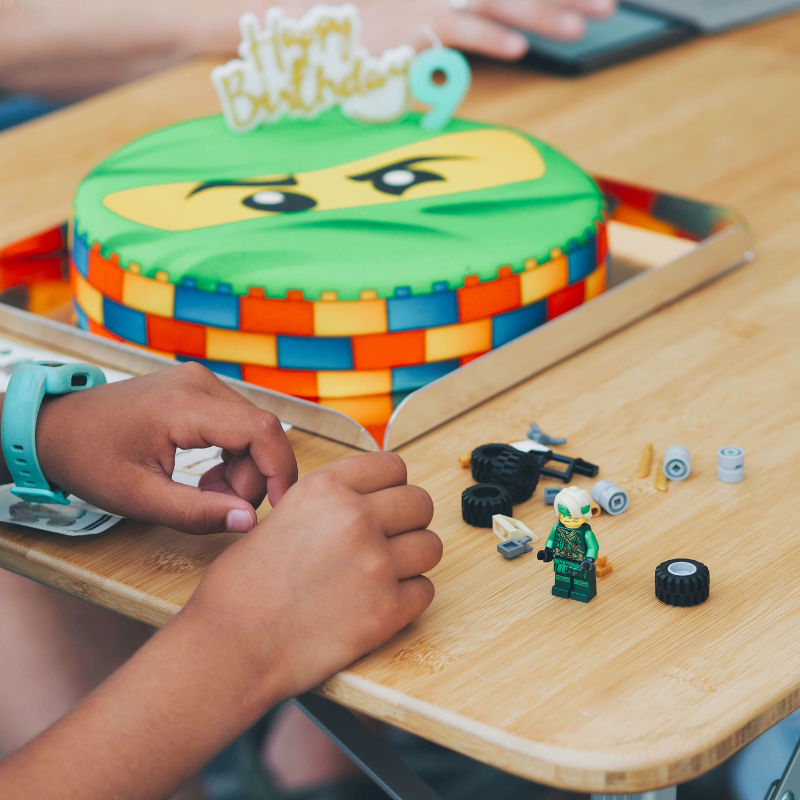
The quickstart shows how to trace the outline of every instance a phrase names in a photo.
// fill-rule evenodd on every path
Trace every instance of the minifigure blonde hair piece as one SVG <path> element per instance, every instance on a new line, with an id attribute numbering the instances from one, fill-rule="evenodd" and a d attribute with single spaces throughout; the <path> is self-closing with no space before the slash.
<path id="1" fill-rule="evenodd" d="M 576 519 L 581 518 L 591 519 L 591 508 L 592 502 L 591 497 L 587 491 L 576 486 L 571 486 L 562 490 L 555 496 L 554 505 L 557 514 L 559 505 L 568 509 L 571 517 Z"/>

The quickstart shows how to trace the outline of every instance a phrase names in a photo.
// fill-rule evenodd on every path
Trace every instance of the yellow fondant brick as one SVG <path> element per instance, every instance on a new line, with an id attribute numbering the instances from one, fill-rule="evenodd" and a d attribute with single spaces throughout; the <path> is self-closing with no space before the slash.
<path id="1" fill-rule="evenodd" d="M 428 329 L 425 332 L 425 349 L 426 361 L 439 361 L 479 353 L 485 352 L 491 349 L 491 319 L 483 319 L 467 323 Z"/>
<path id="2" fill-rule="evenodd" d="M 174 306 L 175 288 L 173 284 L 159 280 L 148 278 L 129 269 L 124 272 L 122 288 L 122 304 L 140 311 L 166 317 L 172 317 L 174 313 Z"/>
<path id="3" fill-rule="evenodd" d="M 346 301 L 328 301 L 314 302 L 314 335 L 319 336 L 346 336 L 385 333 L 388 329 L 386 303 L 383 298 L 372 300 Z"/>
<path id="4" fill-rule="evenodd" d="M 271 367 L 277 366 L 277 358 L 276 339 L 275 335 L 252 333 L 208 327 L 206 331 L 206 358 L 213 360 L 217 360 Z"/>
<path id="5" fill-rule="evenodd" d="M 600 266 L 585 279 L 585 302 L 590 300 L 604 292 L 606 288 L 606 264 L 604 261 Z"/>
<path id="6" fill-rule="evenodd" d="M 361 371 L 318 371 L 317 376 L 318 393 L 321 398 L 358 397 L 369 395 L 379 395 L 391 393 L 391 370 Z"/>
<path id="7" fill-rule="evenodd" d="M 99 325 L 103 325 L 103 296 L 98 290 L 89 284 L 77 270 L 72 270 L 72 278 L 74 282 L 75 300 L 80 307 L 86 314 L 88 318 Z"/>
<path id="8" fill-rule="evenodd" d="M 567 286 L 568 280 L 567 258 L 561 255 L 541 265 L 526 270 L 519 274 L 521 287 L 521 304 L 526 305 L 538 301 Z"/>

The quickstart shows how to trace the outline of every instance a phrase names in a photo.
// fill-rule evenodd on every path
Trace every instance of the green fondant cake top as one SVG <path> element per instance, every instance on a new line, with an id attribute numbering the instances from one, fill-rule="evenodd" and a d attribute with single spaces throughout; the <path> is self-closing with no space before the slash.
<path id="1" fill-rule="evenodd" d="M 417 114 L 388 125 L 365 125 L 348 120 L 335 108 L 312 121 L 287 119 L 244 135 L 231 134 L 220 115 L 197 119 L 157 131 L 131 143 L 96 167 L 80 186 L 74 203 L 78 230 L 101 244 L 103 255 L 118 254 L 123 267 L 136 262 L 145 276 L 163 269 L 173 283 L 195 277 L 198 287 L 212 291 L 218 281 L 229 283 L 237 294 L 252 286 L 266 287 L 268 296 L 283 297 L 288 289 L 302 289 L 310 300 L 324 291 L 337 291 L 341 300 L 357 299 L 361 290 L 374 288 L 382 298 L 392 295 L 396 286 L 410 286 L 413 293 L 429 292 L 433 281 L 446 281 L 455 288 L 471 273 L 490 280 L 505 263 L 520 272 L 528 258 L 547 260 L 550 250 L 584 234 L 602 214 L 602 196 L 593 181 L 572 162 L 548 146 L 514 130 L 453 119 L 441 133 L 421 130 Z"/>

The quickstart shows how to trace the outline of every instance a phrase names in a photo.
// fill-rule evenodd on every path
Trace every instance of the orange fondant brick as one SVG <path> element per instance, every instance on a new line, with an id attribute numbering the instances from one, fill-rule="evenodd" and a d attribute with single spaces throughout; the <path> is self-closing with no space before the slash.
<path id="1" fill-rule="evenodd" d="M 114 253 L 109 260 L 104 258 L 101 253 L 99 243 L 95 242 L 90 249 L 88 257 L 88 282 L 106 296 L 116 302 L 121 302 L 124 272 L 120 266 L 118 256 Z"/>
<path id="2" fill-rule="evenodd" d="M 459 317 L 461 322 L 466 322 L 491 316 L 519 307 L 521 303 L 520 279 L 518 275 L 514 274 L 510 267 L 502 267 L 498 272 L 498 279 L 481 283 L 476 281 L 472 275 L 465 280 L 465 286 L 457 290 L 459 309 Z"/>
<path id="3" fill-rule="evenodd" d="M 354 419 L 368 429 L 373 429 L 377 433 L 379 428 L 386 425 L 392 415 L 394 408 L 391 396 L 387 394 L 350 398 L 328 398 L 320 400 L 320 405 L 339 411 Z"/>
<path id="4" fill-rule="evenodd" d="M 206 330 L 204 326 L 147 314 L 146 321 L 148 344 L 153 349 L 190 356 L 204 358 L 206 354 Z"/>
<path id="5" fill-rule="evenodd" d="M 403 332 L 358 336 L 352 338 L 354 370 L 363 370 L 386 369 L 398 366 L 408 366 L 425 363 L 425 330 L 413 330 Z"/>
<path id="6" fill-rule="evenodd" d="M 88 328 L 89 332 L 102 337 L 113 340 L 113 341 L 128 344 L 129 343 L 112 333 L 102 326 L 90 319 L 88 321 Z"/>
<path id="7" fill-rule="evenodd" d="M 242 368 L 243 380 L 271 390 L 302 397 L 313 398 L 318 397 L 317 376 L 315 371 L 289 370 L 244 364 Z"/>
<path id="8" fill-rule="evenodd" d="M 286 300 L 264 297 L 263 290 L 251 289 L 248 295 L 240 297 L 240 330 L 261 333 L 295 335 L 314 335 L 314 305 L 311 301 L 303 300 L 301 292 L 299 299 L 296 292 L 288 292 Z"/>

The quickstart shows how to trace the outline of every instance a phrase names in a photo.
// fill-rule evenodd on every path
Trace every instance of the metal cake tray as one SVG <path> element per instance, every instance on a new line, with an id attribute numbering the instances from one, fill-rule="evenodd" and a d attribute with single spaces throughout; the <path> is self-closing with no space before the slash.
<path id="1" fill-rule="evenodd" d="M 608 291 L 408 395 L 398 403 L 387 425 L 383 442 L 379 443 L 363 425 L 339 411 L 308 401 L 221 376 L 228 383 L 258 406 L 271 411 L 298 428 L 364 450 L 395 449 L 703 285 L 752 258 L 752 237 L 746 224 L 735 211 L 719 206 L 598 178 L 610 206 Z M 23 310 L 0 304 L 0 331 L 97 363 L 135 374 L 145 374 L 174 365 L 174 361 L 125 344 L 118 343 Z"/>

